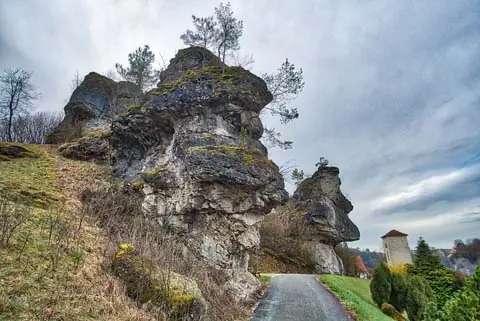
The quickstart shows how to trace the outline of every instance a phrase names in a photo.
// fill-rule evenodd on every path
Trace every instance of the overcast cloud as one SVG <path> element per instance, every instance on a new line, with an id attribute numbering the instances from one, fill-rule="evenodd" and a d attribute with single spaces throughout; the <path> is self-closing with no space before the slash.
<path id="1" fill-rule="evenodd" d="M 299 167 L 310 173 L 321 155 L 341 169 L 342 188 L 356 206 L 350 217 L 361 230 L 361 240 L 352 246 L 379 248 L 381 235 L 394 227 L 408 234 L 412 248 L 421 234 L 435 247 L 450 247 L 454 239 L 480 237 L 480 2 L 475 0 L 384 1 L 310 0 L 301 1 L 231 0 L 236 16 L 244 20 L 244 35 L 241 41 L 243 54 L 254 54 L 255 64 L 252 71 L 258 74 L 276 69 L 286 57 L 304 70 L 306 88 L 297 101 L 301 118 L 286 127 L 269 118 L 267 124 L 281 130 L 285 138 L 296 142 L 291 151 L 270 150 L 271 156 L 279 165 L 293 159 Z M 38 105 L 41 110 L 59 111 L 63 108 L 74 73 L 105 72 L 119 62 L 125 63 L 127 54 L 137 47 L 147 44 L 170 59 L 182 45 L 179 36 L 190 24 L 191 14 L 202 16 L 211 14 L 218 1 L 172 0 L 168 1 L 152 0 L 0 0 L 0 68 L 21 67 L 34 72 L 34 81 L 43 95 Z"/>

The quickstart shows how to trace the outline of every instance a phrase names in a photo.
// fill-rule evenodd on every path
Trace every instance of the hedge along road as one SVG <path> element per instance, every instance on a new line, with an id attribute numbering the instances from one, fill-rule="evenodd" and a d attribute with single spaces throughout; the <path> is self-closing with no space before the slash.
<path id="1" fill-rule="evenodd" d="M 266 296 L 260 302 L 251 321 L 352 321 L 352 320 L 337 299 L 320 285 L 315 279 L 315 275 L 289 274 L 282 274 L 273 276 Z"/>

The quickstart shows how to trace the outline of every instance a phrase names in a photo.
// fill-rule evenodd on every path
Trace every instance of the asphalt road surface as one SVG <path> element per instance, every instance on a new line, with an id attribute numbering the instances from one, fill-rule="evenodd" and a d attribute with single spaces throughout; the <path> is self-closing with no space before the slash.
<path id="1" fill-rule="evenodd" d="M 352 320 L 338 301 L 316 281 L 314 275 L 288 274 L 273 276 L 267 294 L 260 302 L 251 321 L 350 321 Z"/>

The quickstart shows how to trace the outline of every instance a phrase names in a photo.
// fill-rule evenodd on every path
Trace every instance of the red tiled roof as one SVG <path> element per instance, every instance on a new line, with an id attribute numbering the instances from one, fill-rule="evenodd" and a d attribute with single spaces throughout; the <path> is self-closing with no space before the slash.
<path id="1" fill-rule="evenodd" d="M 367 273 L 368 275 L 368 270 L 365 265 L 361 257 L 360 256 L 356 256 L 356 264 L 359 271 L 359 272 L 363 273 Z"/>
<path id="2" fill-rule="evenodd" d="M 382 239 L 388 237 L 406 236 L 408 236 L 408 234 L 405 234 L 396 230 L 392 230 L 388 232 L 388 233 L 381 237 Z"/>

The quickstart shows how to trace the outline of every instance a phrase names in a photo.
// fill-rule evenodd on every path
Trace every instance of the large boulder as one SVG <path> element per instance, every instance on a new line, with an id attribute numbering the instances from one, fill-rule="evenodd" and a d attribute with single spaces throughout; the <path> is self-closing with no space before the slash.
<path id="1" fill-rule="evenodd" d="M 230 277 L 228 288 L 236 299 L 246 299 L 261 287 L 261 283 L 247 271 L 248 259 L 247 250 L 259 244 L 258 226 L 264 215 L 273 208 L 286 202 L 288 197 L 280 170 L 267 156 L 267 150 L 258 139 L 264 131 L 258 114 L 273 98 L 262 79 L 239 67 L 227 67 L 223 70 L 213 61 L 205 61 L 202 54 L 197 55 L 198 48 L 188 48 L 181 51 L 172 61 L 172 65 L 164 73 L 163 81 L 153 90 L 147 93 L 145 98 L 138 108 L 132 109 L 123 117 L 117 118 L 112 125 L 111 143 L 113 148 L 112 161 L 116 173 L 128 179 L 143 179 L 145 198 L 143 205 L 144 213 L 158 227 L 159 233 L 169 234 L 179 245 L 183 246 L 185 255 L 193 255 L 211 265 L 228 273 Z"/>
<path id="2" fill-rule="evenodd" d="M 140 102 L 142 95 L 141 89 L 136 85 L 132 83 L 124 81 L 116 82 L 111 79 L 94 72 L 87 74 L 81 83 L 74 91 L 72 95 L 64 109 L 65 114 L 65 118 L 48 138 L 46 143 L 62 143 L 71 141 L 79 138 L 93 131 L 104 130 L 109 128 L 114 117 Z"/>
<path id="3" fill-rule="evenodd" d="M 334 246 L 342 242 L 359 240 L 360 236 L 358 228 L 350 219 L 348 215 L 353 209 L 353 205 L 342 193 L 340 189 L 341 182 L 339 176 L 339 169 L 336 167 L 320 167 L 311 177 L 306 179 L 300 183 L 292 198 L 293 203 L 296 210 L 304 215 L 304 220 L 309 227 L 306 231 L 308 235 L 304 235 L 310 239 L 304 243 L 303 248 L 306 252 L 310 254 L 310 258 L 315 265 L 317 271 L 324 273 L 343 273 L 343 265 L 337 256 L 334 251 Z"/>

